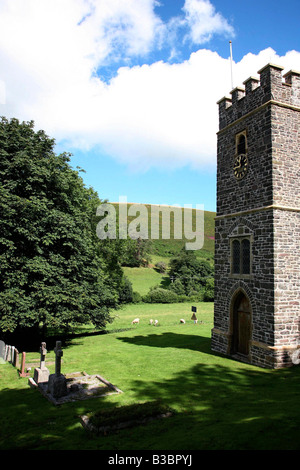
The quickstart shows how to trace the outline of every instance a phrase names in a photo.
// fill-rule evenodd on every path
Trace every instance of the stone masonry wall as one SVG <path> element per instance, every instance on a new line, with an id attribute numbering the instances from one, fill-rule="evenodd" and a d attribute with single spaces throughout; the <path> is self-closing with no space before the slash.
<path id="1" fill-rule="evenodd" d="M 214 311 L 214 329 L 224 333 L 219 337 L 212 337 L 212 343 L 213 349 L 225 354 L 230 354 L 230 344 L 232 332 L 232 328 L 230 315 L 231 311 L 230 305 L 233 294 L 240 289 L 244 291 L 250 300 L 252 308 L 252 331 L 251 344 L 274 346 L 274 288 L 273 235 L 273 210 L 264 211 L 263 220 L 260 212 L 248 214 L 242 217 L 238 216 L 216 220 L 215 236 L 216 240 L 215 259 L 215 288 Z M 230 243 L 229 238 L 232 227 L 240 224 L 244 227 L 249 227 L 253 236 L 252 253 L 252 274 L 248 276 L 236 276 L 230 274 Z M 261 360 L 257 352 L 256 365 L 264 365 L 265 357 Z M 273 367 L 272 352 L 270 350 L 270 357 L 267 362 L 268 367 Z"/>
<path id="2" fill-rule="evenodd" d="M 272 149 L 273 183 L 273 203 L 281 206 L 300 209 L 300 111 L 278 106 L 272 106 L 272 113 L 271 117 L 272 125 Z"/>
<path id="3" fill-rule="evenodd" d="M 272 160 L 270 156 L 272 148 L 271 130 L 271 112 L 270 105 L 259 111 L 232 125 L 228 131 L 219 133 L 218 137 L 217 190 L 217 216 L 268 206 L 272 204 Z M 236 146 L 235 138 L 236 134 L 244 130 L 247 132 L 247 145 L 249 166 L 248 175 L 240 181 L 236 180 L 233 173 L 234 156 L 236 152 L 235 146 Z"/>
<path id="4" fill-rule="evenodd" d="M 275 274 L 274 279 L 275 301 L 274 322 L 275 320 L 275 346 L 296 346 L 300 338 L 300 327 L 299 323 L 300 319 L 300 213 L 280 210 L 274 210 L 274 254 Z"/>

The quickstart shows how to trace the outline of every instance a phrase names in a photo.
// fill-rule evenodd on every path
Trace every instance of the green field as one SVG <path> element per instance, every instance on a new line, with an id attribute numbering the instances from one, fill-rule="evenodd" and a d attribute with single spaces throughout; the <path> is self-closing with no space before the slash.
<path id="1" fill-rule="evenodd" d="M 169 284 L 169 279 L 167 274 L 161 274 L 151 267 L 146 268 L 142 267 L 138 268 L 123 267 L 124 275 L 130 280 L 132 284 L 133 290 L 141 294 L 142 296 L 148 293 L 150 288 L 158 285 L 162 286 L 165 284 Z"/>
<path id="2" fill-rule="evenodd" d="M 78 329 L 73 336 L 64 339 L 62 370 L 64 374 L 83 370 L 90 374 L 99 374 L 122 390 L 121 394 L 64 404 L 57 407 L 44 398 L 39 392 L 28 387 L 27 378 L 20 378 L 15 368 L 9 363 L 0 366 L 1 422 L 0 449 L 37 450 L 106 450 L 154 450 L 281 449 L 300 449 L 300 414 L 299 410 L 300 368 L 296 367 L 284 370 L 266 370 L 240 363 L 212 352 L 210 346 L 211 329 L 213 325 L 213 303 L 199 303 L 197 312 L 199 321 L 196 325 L 191 320 L 191 304 L 154 305 L 144 304 L 130 305 L 116 313 L 115 321 L 109 325 L 107 334 L 97 334 L 91 327 Z M 150 402 L 159 399 L 176 411 L 172 417 L 105 435 L 91 435 L 82 427 L 79 417 L 88 413 L 94 413 L 100 410 L 114 410 L 118 407 Z M 54 343 L 57 338 L 46 338 L 48 352 L 46 359 L 50 372 L 54 372 Z M 39 360 L 39 351 L 27 351 L 27 363 L 32 365 L 31 376 L 35 365 Z M 158 319 L 158 327 L 149 325 L 149 318 Z M 139 325 L 132 325 L 131 321 L 137 317 L 141 318 Z M 180 324 L 180 318 L 184 318 L 187 324 Z"/>

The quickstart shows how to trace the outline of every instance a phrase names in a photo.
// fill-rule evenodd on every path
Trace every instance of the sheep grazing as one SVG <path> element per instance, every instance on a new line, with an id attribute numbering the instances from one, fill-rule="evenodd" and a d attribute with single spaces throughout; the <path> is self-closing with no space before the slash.
<path id="1" fill-rule="evenodd" d="M 133 320 L 132 323 L 133 324 L 139 324 L 139 318 L 137 318 Z"/>
<path id="2" fill-rule="evenodd" d="M 181 323 L 185 324 L 185 320 L 184 319 L 180 319 L 180 323 Z"/>
<path id="3" fill-rule="evenodd" d="M 157 326 L 158 322 L 158 320 L 155 320 L 154 322 L 154 326 Z"/>
<path id="4" fill-rule="evenodd" d="M 153 323 L 153 319 L 150 319 L 149 324 L 152 325 Z"/>

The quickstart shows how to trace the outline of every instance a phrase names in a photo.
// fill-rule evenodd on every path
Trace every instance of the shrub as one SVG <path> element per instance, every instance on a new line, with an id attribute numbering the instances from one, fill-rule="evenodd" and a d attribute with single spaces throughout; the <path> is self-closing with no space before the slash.
<path id="1" fill-rule="evenodd" d="M 151 289 L 147 295 L 143 297 L 143 301 L 147 303 L 174 303 L 178 302 L 178 297 L 176 293 L 170 290 L 158 287 L 156 288 Z"/>
<path id="2" fill-rule="evenodd" d="M 120 287 L 119 296 L 119 302 L 123 304 L 125 303 L 129 303 L 133 301 L 133 293 L 132 284 L 129 279 L 125 276 L 123 277 L 122 283 Z"/>
<path id="3" fill-rule="evenodd" d="M 133 291 L 132 298 L 132 302 L 134 303 L 138 303 L 142 302 L 142 295 L 141 297 L 140 293 Z"/>

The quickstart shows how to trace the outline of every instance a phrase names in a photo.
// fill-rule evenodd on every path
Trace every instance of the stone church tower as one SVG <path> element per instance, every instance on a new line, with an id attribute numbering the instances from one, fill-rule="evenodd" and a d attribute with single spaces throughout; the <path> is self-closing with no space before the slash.
<path id="1" fill-rule="evenodd" d="M 268 64 L 258 72 L 260 79 L 251 77 L 244 82 L 245 88 L 238 87 L 231 91 L 231 98 L 224 97 L 219 102 L 219 119 L 217 173 L 217 212 L 215 224 L 215 294 L 214 327 L 212 331 L 212 349 L 216 351 L 255 365 L 268 368 L 278 368 L 292 365 L 300 347 L 300 73 L 292 70 L 282 76 L 283 67 L 272 64 Z"/>

